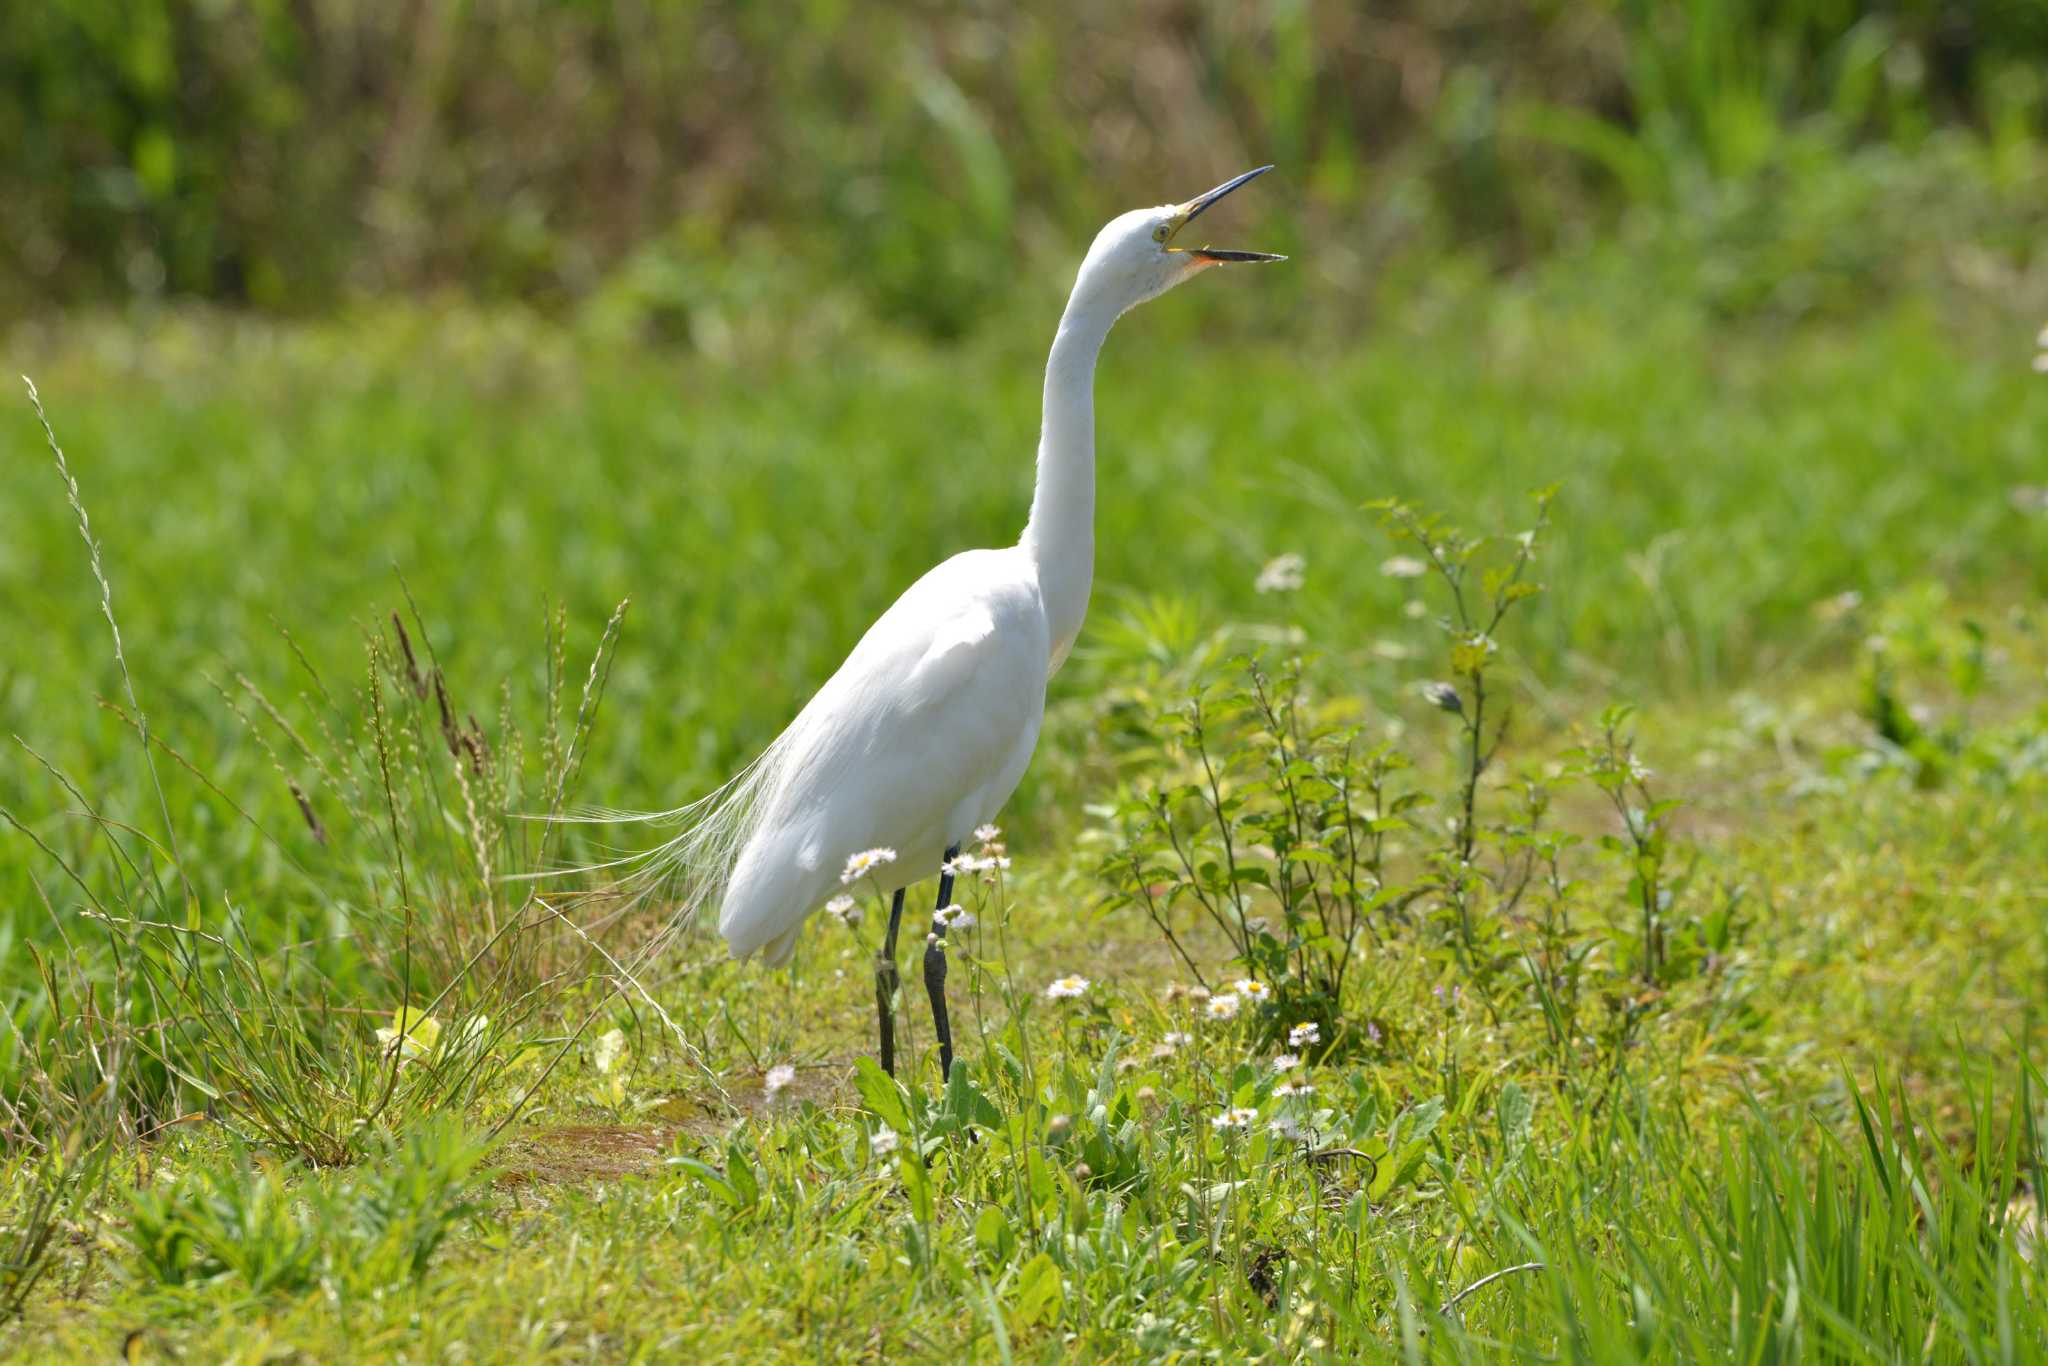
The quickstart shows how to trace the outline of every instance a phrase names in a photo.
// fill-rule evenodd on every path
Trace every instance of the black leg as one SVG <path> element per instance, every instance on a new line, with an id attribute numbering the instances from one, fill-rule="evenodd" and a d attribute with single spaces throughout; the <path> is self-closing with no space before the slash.
<path id="1" fill-rule="evenodd" d="M 877 953 L 875 975 L 880 1037 L 879 1044 L 879 1062 L 885 1073 L 894 1076 L 894 1037 L 892 1003 L 900 984 L 896 961 L 897 938 L 904 905 L 905 889 L 899 887 L 894 894 L 883 947 Z"/>
<path id="2" fill-rule="evenodd" d="M 953 1054 L 953 1048 L 944 990 L 947 968 L 944 946 L 945 927 L 935 913 L 928 936 L 924 959 L 924 980 L 931 1004 L 940 1053 L 942 1080 L 949 1080 Z M 952 899 L 954 878 L 951 872 L 942 870 L 935 910 L 950 906 Z M 956 843 L 946 851 L 945 860 L 949 866 L 959 855 L 959 847 Z"/>

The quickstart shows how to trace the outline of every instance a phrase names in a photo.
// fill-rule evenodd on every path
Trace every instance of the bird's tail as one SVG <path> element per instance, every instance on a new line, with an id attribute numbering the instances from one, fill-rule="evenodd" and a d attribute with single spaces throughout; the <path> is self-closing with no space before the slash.
<path id="1" fill-rule="evenodd" d="M 644 962 L 683 933 L 708 904 L 714 908 L 723 897 L 740 854 L 754 834 L 784 776 L 794 726 L 724 785 L 691 803 L 665 811 L 637 811 L 595 807 L 582 809 L 555 819 L 580 825 L 643 825 L 673 829 L 674 833 L 648 848 L 589 863 L 552 870 L 543 877 L 590 876 L 612 878 L 609 890 L 623 898 L 623 910 L 665 901 L 672 907 L 659 932 L 635 956 Z"/>

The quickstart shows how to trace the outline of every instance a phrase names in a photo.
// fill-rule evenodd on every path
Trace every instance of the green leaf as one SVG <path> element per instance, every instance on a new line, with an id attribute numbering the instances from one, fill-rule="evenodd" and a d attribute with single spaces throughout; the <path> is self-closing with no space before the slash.
<path id="1" fill-rule="evenodd" d="M 1058 1267 L 1046 1253 L 1041 1252 L 1028 1262 L 1020 1273 L 1012 1316 L 1017 1328 L 1025 1328 L 1057 1318 L 1063 1299 L 1062 1279 Z"/>
<path id="2" fill-rule="evenodd" d="M 984 1208 L 976 1220 L 975 1229 L 976 1244 L 986 1256 L 997 1263 L 1006 1262 L 1015 1250 L 1016 1240 L 1008 1219 L 999 1207 L 991 1205 Z"/>
<path id="3" fill-rule="evenodd" d="M 1516 1082 L 1510 1081 L 1502 1087 L 1497 1103 L 1497 1116 L 1501 1131 L 1504 1154 L 1510 1158 L 1516 1157 L 1528 1142 L 1533 1112 L 1533 1103 L 1526 1092 Z"/>
<path id="4" fill-rule="evenodd" d="M 759 1193 L 759 1184 L 752 1165 L 739 1141 L 735 1139 L 727 1144 L 727 1157 L 726 1178 L 734 1194 L 735 1208 L 748 1208 L 756 1203 Z"/>
<path id="5" fill-rule="evenodd" d="M 1000 1109 L 987 1095 L 974 1085 L 968 1074 L 968 1063 L 956 1058 L 947 1085 L 945 1106 L 949 1117 L 961 1125 L 971 1124 L 990 1130 L 1000 1127 L 1004 1118 Z"/>
<path id="6" fill-rule="evenodd" d="M 871 1113 L 899 1134 L 909 1135 L 913 1130 L 903 1093 L 897 1082 L 880 1068 L 872 1058 L 862 1057 L 856 1061 L 856 1086 Z"/>

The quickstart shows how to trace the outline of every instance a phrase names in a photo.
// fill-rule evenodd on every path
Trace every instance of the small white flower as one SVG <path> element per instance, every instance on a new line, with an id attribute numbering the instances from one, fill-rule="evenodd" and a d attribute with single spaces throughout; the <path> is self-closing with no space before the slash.
<path id="1" fill-rule="evenodd" d="M 1185 1031 L 1170 1031 L 1162 1037 L 1162 1044 L 1170 1049 L 1186 1046 L 1192 1042 L 1192 1035 Z"/>
<path id="2" fill-rule="evenodd" d="M 854 853 L 848 857 L 841 878 L 842 885 L 850 884 L 861 878 L 877 871 L 883 866 L 896 860 L 896 851 L 890 848 L 880 847 Z"/>
<path id="3" fill-rule="evenodd" d="M 856 899 L 849 895 L 842 894 L 832 897 L 825 905 L 825 911 L 836 921 L 849 928 L 857 927 L 861 922 L 863 913 Z"/>
<path id="4" fill-rule="evenodd" d="M 985 845 L 992 844 L 1000 838 L 1001 830 L 993 824 L 984 824 L 977 827 L 973 833 L 975 840 L 979 843 Z"/>
<path id="5" fill-rule="evenodd" d="M 1304 557 L 1297 553 L 1288 553 L 1276 557 L 1268 561 L 1255 580 L 1255 590 L 1262 594 L 1292 592 L 1300 589 L 1303 585 L 1306 563 Z"/>
<path id="6" fill-rule="evenodd" d="M 870 1137 L 871 1152 L 878 1157 L 889 1155 L 897 1150 L 899 1143 L 899 1137 L 895 1131 L 887 1125 L 877 1127 Z"/>
<path id="7" fill-rule="evenodd" d="M 1291 1028 L 1287 1037 L 1288 1044 L 1292 1047 L 1297 1048 L 1321 1042 L 1320 1026 L 1315 1022 L 1303 1022 Z"/>
<path id="8" fill-rule="evenodd" d="M 1209 1019 L 1223 1020 L 1234 1018 L 1239 1012 L 1241 1001 L 1236 994 L 1226 993 L 1210 997 L 1205 1004 L 1205 1012 Z"/>
<path id="9" fill-rule="evenodd" d="M 1271 989 L 1269 985 L 1252 979 L 1240 979 L 1232 984 L 1233 991 L 1253 1004 L 1263 1003 L 1271 997 Z"/>
<path id="10" fill-rule="evenodd" d="M 940 908 L 934 912 L 934 920 L 948 932 L 971 929 L 977 923 L 974 915 L 961 905 L 954 904 Z"/>
<path id="11" fill-rule="evenodd" d="M 1298 1141 L 1303 1137 L 1303 1131 L 1298 1120 L 1284 1116 L 1272 1120 L 1268 1126 L 1270 1132 L 1275 1136 L 1285 1140 Z"/>
<path id="12" fill-rule="evenodd" d="M 796 1081 L 796 1072 L 793 1066 L 786 1064 L 780 1064 L 768 1069 L 764 1079 L 764 1091 L 771 1100 Z"/>
<path id="13" fill-rule="evenodd" d="M 1389 558 L 1381 564 L 1381 573 L 1386 576 L 1401 579 L 1410 579 L 1422 577 L 1427 571 L 1427 564 L 1420 559 L 1409 556 L 1398 555 Z"/>
<path id="14" fill-rule="evenodd" d="M 1421 599 L 1410 599 L 1403 605 L 1403 613 L 1409 620 L 1421 620 L 1427 613 L 1427 606 Z"/>
<path id="15" fill-rule="evenodd" d="M 1055 980 L 1046 987 L 1045 994 L 1050 999 L 1071 999 L 1081 997 L 1088 989 L 1091 984 L 1089 980 L 1077 975 L 1069 975 Z"/>
<path id="16" fill-rule="evenodd" d="M 1212 993 L 1205 987 L 1201 986 L 1187 987 L 1186 994 L 1191 1001 L 1202 1002 L 1210 999 Z"/>
<path id="17" fill-rule="evenodd" d="M 1310 1094 L 1315 1090 L 1314 1086 L 1305 1080 L 1282 1083 L 1274 1089 L 1275 1096 L 1284 1098 L 1302 1096 Z"/>
<path id="18" fill-rule="evenodd" d="M 1245 928 L 1249 934 L 1256 936 L 1265 935 L 1271 927 L 1267 917 L 1255 916 L 1246 918 L 1244 922 Z"/>
<path id="19" fill-rule="evenodd" d="M 1301 1060 L 1298 1055 L 1290 1053 L 1284 1053 L 1276 1056 L 1271 1063 L 1275 1072 L 1285 1072 L 1293 1069 L 1300 1065 Z"/>
<path id="20" fill-rule="evenodd" d="M 1654 770 L 1643 764 L 1634 755 L 1628 757 L 1627 770 L 1629 778 L 1639 783 L 1653 776 Z"/>
<path id="21" fill-rule="evenodd" d="M 1241 1130 L 1249 1126 L 1257 1117 L 1256 1110 L 1235 1106 L 1212 1118 L 1211 1122 L 1213 1127 L 1219 1130 Z"/>

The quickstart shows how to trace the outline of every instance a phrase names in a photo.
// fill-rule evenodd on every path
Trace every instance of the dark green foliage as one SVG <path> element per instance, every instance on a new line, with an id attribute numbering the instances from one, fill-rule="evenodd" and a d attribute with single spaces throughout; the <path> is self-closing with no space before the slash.
<path id="1" fill-rule="evenodd" d="M 375 4 L 346 0 L 49 0 L 20 6 L 0 33 L 0 154 L 0 298 L 12 304 L 168 294 L 307 311 L 359 292 L 459 286 L 481 296 L 563 301 L 615 280 L 651 328 L 701 329 L 709 278 L 734 265 L 818 282 L 849 277 L 872 311 L 940 336 L 974 327 L 1019 275 L 1019 257 L 1093 228 L 1105 208 L 1193 191 L 1250 161 L 1279 161 L 1294 179 L 1288 238 L 1366 222 L 1360 267 L 1419 236 L 1456 239 L 1501 260 L 1524 261 L 1578 235 L 1585 217 L 1616 203 L 1683 202 L 1689 215 L 1725 221 L 1715 184 L 1761 184 L 1810 156 L 1837 156 L 1871 135 L 1909 140 L 1958 121 L 1999 133 L 2039 125 L 2048 27 L 2033 4 L 1874 4 L 1855 1 L 1466 5 L 1430 0 L 1367 9 L 1328 3 L 1101 10 L 1072 4 L 995 10 L 856 4 L 557 6 L 528 0 Z"/>
<path id="2" fill-rule="evenodd" d="M 126 1217 L 120 1228 L 133 1275 L 148 1286 L 175 1287 L 230 1280 L 249 1294 L 295 1294 L 325 1283 L 350 1293 L 368 1293 L 420 1278 L 446 1239 L 478 1211 L 470 1195 L 483 1177 L 484 1147 L 457 1122 L 430 1119 L 415 1126 L 402 1138 L 374 1145 L 362 1169 L 324 1183 L 292 1179 L 299 1174 L 238 1146 L 174 1178 L 128 1191 Z"/>

